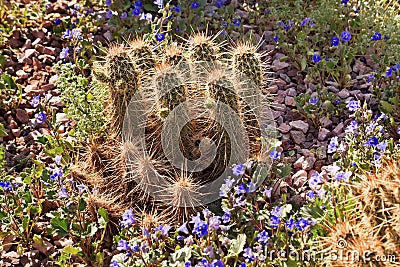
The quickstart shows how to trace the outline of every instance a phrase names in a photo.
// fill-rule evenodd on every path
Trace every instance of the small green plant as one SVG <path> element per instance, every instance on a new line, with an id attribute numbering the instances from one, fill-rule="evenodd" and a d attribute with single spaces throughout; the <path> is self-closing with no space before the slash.
<path id="1" fill-rule="evenodd" d="M 76 124 L 72 131 L 69 132 L 69 135 L 73 136 L 80 141 L 88 141 L 91 136 L 101 136 L 106 134 L 107 119 L 104 115 L 104 103 L 107 96 L 105 88 L 95 82 L 90 83 L 89 79 L 81 75 L 76 73 L 75 65 L 69 63 L 64 65 L 60 62 L 54 67 L 59 73 L 59 78 L 57 81 L 57 85 L 61 90 L 61 99 L 66 106 L 65 111 L 68 116 L 73 119 Z"/>
<path id="2" fill-rule="evenodd" d="M 0 77 L 0 110 L 9 110 L 18 106 L 22 98 L 22 86 L 18 84 L 15 83 L 15 78 L 11 76 L 6 73 L 2 73 Z"/>

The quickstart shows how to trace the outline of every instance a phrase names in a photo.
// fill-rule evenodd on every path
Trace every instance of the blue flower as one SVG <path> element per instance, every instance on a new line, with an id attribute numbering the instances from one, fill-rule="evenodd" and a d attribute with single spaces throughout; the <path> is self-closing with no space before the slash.
<path id="1" fill-rule="evenodd" d="M 209 221 L 209 227 L 215 229 L 219 229 L 220 223 L 221 223 L 221 219 L 220 216 L 214 216 L 210 218 Z"/>
<path id="2" fill-rule="evenodd" d="M 391 68 L 390 68 L 387 70 L 386 71 L 385 77 L 391 77 L 393 73 L 393 69 Z"/>
<path id="3" fill-rule="evenodd" d="M 112 0 L 106 0 L 105 3 L 107 7 L 108 5 L 108 7 L 112 5 Z"/>
<path id="4" fill-rule="evenodd" d="M 117 260 L 112 260 L 112 261 L 109 267 L 120 267 L 120 265 L 119 265 Z"/>
<path id="5" fill-rule="evenodd" d="M 195 234 L 199 236 L 200 237 L 204 236 L 208 234 L 208 226 L 206 222 L 202 221 L 200 221 L 194 225 L 193 234 Z"/>
<path id="6" fill-rule="evenodd" d="M 320 62 L 321 60 L 321 56 L 317 54 L 314 54 L 312 57 L 313 62 L 316 63 Z"/>
<path id="7" fill-rule="evenodd" d="M 40 95 L 38 95 L 32 98 L 30 103 L 32 107 L 36 108 L 40 103 Z"/>
<path id="8" fill-rule="evenodd" d="M 172 11 L 177 12 L 177 13 L 181 12 L 181 7 L 179 5 L 175 5 L 172 9 Z"/>
<path id="9" fill-rule="evenodd" d="M 75 29 L 74 28 L 71 32 L 73 38 L 76 38 L 78 40 L 82 40 L 83 38 L 81 35 L 79 30 Z"/>
<path id="10" fill-rule="evenodd" d="M 235 199 L 235 203 L 233 207 L 235 208 L 238 207 L 242 206 L 246 204 L 246 197 L 242 195 Z"/>
<path id="11" fill-rule="evenodd" d="M 275 35 L 273 39 L 274 42 L 277 43 L 278 43 L 279 39 L 279 36 L 277 35 Z"/>
<path id="12" fill-rule="evenodd" d="M 219 9 L 220 8 L 223 6 L 223 2 L 221 0 L 217 0 L 219 1 L 216 1 L 216 5 Z"/>
<path id="13" fill-rule="evenodd" d="M 350 100 L 346 106 L 349 110 L 353 112 L 361 108 L 359 102 L 360 101 L 352 100 L 351 101 Z"/>
<path id="14" fill-rule="evenodd" d="M 294 219 L 293 218 L 289 218 L 291 219 L 287 220 L 285 224 L 287 229 L 290 231 L 294 229 L 295 225 Z"/>
<path id="15" fill-rule="evenodd" d="M 241 24 L 240 20 L 236 18 L 233 19 L 233 24 L 235 27 L 239 27 Z"/>
<path id="16" fill-rule="evenodd" d="M 79 193 L 82 194 L 84 194 L 82 193 L 86 190 L 86 186 L 81 184 L 82 185 L 78 185 L 76 186 L 77 188 Z"/>
<path id="17" fill-rule="evenodd" d="M 271 198 L 272 190 L 272 188 L 268 189 L 266 189 L 262 192 L 267 198 Z"/>
<path id="18" fill-rule="evenodd" d="M 276 151 L 278 150 L 274 150 L 272 151 L 271 151 L 269 155 L 272 160 L 276 160 L 281 156 L 281 152 Z"/>
<path id="19" fill-rule="evenodd" d="M 246 193 L 251 193 L 255 192 L 256 188 L 256 184 L 250 181 L 246 186 Z"/>
<path id="20" fill-rule="evenodd" d="M 231 214 L 229 212 L 225 212 L 223 216 L 222 217 L 222 221 L 223 223 L 227 223 L 229 222 L 231 218 Z"/>
<path id="21" fill-rule="evenodd" d="M 235 165 L 232 169 L 234 175 L 237 176 L 243 175 L 245 171 L 244 165 L 242 164 L 237 164 L 239 165 Z"/>
<path id="22" fill-rule="evenodd" d="M 314 24 L 312 19 L 308 18 L 305 18 L 300 24 L 301 27 L 305 26 L 308 22 L 310 26 L 315 26 L 315 24 Z"/>
<path id="23" fill-rule="evenodd" d="M 358 127 L 358 122 L 356 120 L 352 120 L 345 130 L 345 133 L 354 133 L 354 132 Z"/>
<path id="24" fill-rule="evenodd" d="M 129 209 L 125 211 L 122 217 L 122 220 L 120 224 L 122 228 L 127 228 L 135 223 L 133 211 L 132 209 Z"/>
<path id="25" fill-rule="evenodd" d="M 321 183 L 322 183 L 322 180 L 320 174 L 317 172 L 316 172 L 312 174 L 310 178 L 309 184 L 311 188 L 315 188 L 317 186 Z"/>
<path id="26" fill-rule="evenodd" d="M 338 145 L 339 145 L 338 143 L 338 139 L 337 137 L 333 137 L 330 142 L 328 146 L 328 150 L 327 151 L 328 153 L 332 153 L 336 151 L 337 151 Z"/>
<path id="27" fill-rule="evenodd" d="M 400 64 L 397 64 L 395 65 L 391 68 L 395 71 L 396 71 L 400 70 Z"/>
<path id="28" fill-rule="evenodd" d="M 306 193 L 306 197 L 309 199 L 314 199 L 315 195 L 314 191 L 310 191 Z"/>
<path id="29" fill-rule="evenodd" d="M 117 250 L 122 251 L 127 251 L 131 249 L 129 245 L 126 240 L 122 239 L 118 242 Z"/>
<path id="30" fill-rule="evenodd" d="M 274 215 L 270 217 L 270 226 L 273 228 L 277 228 L 279 226 L 280 222 L 280 218 L 276 216 L 275 217 Z"/>
<path id="31" fill-rule="evenodd" d="M 319 198 L 325 197 L 324 196 L 326 192 L 326 190 L 322 189 L 318 190 L 316 192 Z"/>
<path id="32" fill-rule="evenodd" d="M 191 4 L 191 6 L 194 10 L 195 9 L 199 8 L 199 4 L 195 1 L 194 0 Z"/>
<path id="33" fill-rule="evenodd" d="M 345 171 L 347 172 L 339 171 L 341 172 L 337 172 L 335 176 L 335 179 L 338 181 L 344 180 L 344 181 L 348 182 L 350 177 L 352 174 L 352 172 L 350 171 Z"/>
<path id="34" fill-rule="evenodd" d="M 142 233 L 143 237 L 150 237 L 150 231 L 145 227 L 142 228 Z"/>
<path id="35" fill-rule="evenodd" d="M 192 267 L 192 265 L 190 261 L 186 261 L 188 262 L 185 262 L 185 267 Z"/>
<path id="36" fill-rule="evenodd" d="M 2 187 L 5 193 L 6 192 L 11 192 L 13 188 L 11 183 L 8 181 L 4 181 L 6 182 L 0 182 L 0 187 Z"/>
<path id="37" fill-rule="evenodd" d="M 221 197 L 224 196 L 226 197 L 228 192 L 230 191 L 235 181 L 235 179 L 231 179 L 227 178 L 226 180 L 225 178 L 225 184 L 222 184 L 220 190 L 219 194 Z"/>
<path id="38" fill-rule="evenodd" d="M 224 267 L 224 265 L 222 261 L 220 260 L 215 259 L 215 260 L 212 261 L 211 266 L 212 267 Z"/>
<path id="39" fill-rule="evenodd" d="M 63 39 L 68 39 L 72 38 L 72 35 L 71 30 L 67 29 L 62 36 Z"/>
<path id="40" fill-rule="evenodd" d="M 371 40 L 377 41 L 382 39 L 382 34 L 378 32 L 375 32 L 371 38 Z"/>
<path id="41" fill-rule="evenodd" d="M 318 97 L 312 97 L 309 99 L 309 103 L 312 105 L 316 105 L 317 104 L 319 100 Z"/>
<path id="42" fill-rule="evenodd" d="M 127 12 L 123 12 L 120 17 L 122 19 L 126 19 L 128 16 Z"/>
<path id="43" fill-rule="evenodd" d="M 162 9 L 164 7 L 163 0 L 155 0 L 153 3 L 157 5 L 159 9 Z"/>
<path id="44" fill-rule="evenodd" d="M 245 248 L 244 251 L 243 255 L 246 259 L 246 261 L 250 262 L 254 261 L 255 257 L 254 253 L 253 253 L 251 248 L 249 247 L 247 248 Z"/>
<path id="45" fill-rule="evenodd" d="M 397 129 L 397 134 L 400 134 L 400 128 Z"/>
<path id="46" fill-rule="evenodd" d="M 64 59 L 68 57 L 69 49 L 69 47 L 65 47 L 65 49 L 64 47 L 60 53 L 60 59 Z"/>
<path id="47" fill-rule="evenodd" d="M 305 230 L 308 226 L 308 220 L 303 218 L 301 218 L 297 221 L 296 226 L 300 231 L 301 231 Z"/>
<path id="48" fill-rule="evenodd" d="M 369 138 L 367 142 L 363 145 L 365 146 L 376 146 L 379 142 L 379 141 L 377 137 L 372 137 L 370 138 Z"/>
<path id="49" fill-rule="evenodd" d="M 132 11 L 132 15 L 135 16 L 139 16 L 141 12 L 140 8 L 134 8 Z"/>
<path id="50" fill-rule="evenodd" d="M 244 184 L 242 183 L 241 183 L 237 186 L 236 190 L 236 194 L 238 194 L 238 195 L 246 193 L 246 188 Z"/>
<path id="51" fill-rule="evenodd" d="M 66 188 L 64 186 L 60 189 L 62 190 L 59 192 L 58 198 L 68 198 L 69 196 L 67 192 L 66 193 Z"/>
<path id="52" fill-rule="evenodd" d="M 339 38 L 337 37 L 332 37 L 331 41 L 331 45 L 335 47 L 339 45 Z"/>
<path id="53" fill-rule="evenodd" d="M 342 0 L 341 3 L 345 6 L 347 6 L 347 4 L 349 0 Z"/>
<path id="54" fill-rule="evenodd" d="M 189 234 L 189 232 L 187 228 L 187 222 L 186 222 L 180 226 L 177 230 L 177 232 L 181 232 L 187 234 Z"/>
<path id="55" fill-rule="evenodd" d="M 143 5 L 142 1 L 136 1 L 134 4 L 135 7 L 139 7 L 139 8 L 143 6 Z"/>
<path id="56" fill-rule="evenodd" d="M 267 232 L 264 230 L 258 234 L 256 238 L 257 241 L 261 244 L 267 244 L 268 239 L 269 237 L 268 232 Z"/>
<path id="57" fill-rule="evenodd" d="M 47 117 L 45 113 L 43 112 L 39 112 L 37 116 L 36 121 L 38 124 L 43 124 L 46 120 Z"/>
<path id="58" fill-rule="evenodd" d="M 351 33 L 347 31 L 343 31 L 340 36 L 340 37 L 342 40 L 342 41 L 346 42 L 350 41 L 351 37 Z"/>
<path id="59" fill-rule="evenodd" d="M 281 217 L 282 213 L 282 208 L 279 206 L 277 206 L 271 211 L 271 215 L 278 216 L 276 217 Z"/>
<path id="60" fill-rule="evenodd" d="M 153 229 L 155 231 L 153 232 L 161 231 L 161 234 L 164 236 L 168 236 L 168 233 L 171 228 L 171 226 L 167 225 L 161 225 Z"/>
<path id="61" fill-rule="evenodd" d="M 58 179 L 62 177 L 63 173 L 63 172 L 62 168 L 54 168 L 52 171 L 52 175 L 50 175 L 50 179 L 54 180 L 52 181 L 57 181 Z"/>
<path id="62" fill-rule="evenodd" d="M 165 35 L 162 33 L 157 33 L 156 36 L 156 40 L 159 42 L 163 41 L 165 39 Z"/>
<path id="63" fill-rule="evenodd" d="M 106 13 L 106 18 L 109 19 L 113 16 L 113 12 L 110 10 L 109 9 Z"/>
<path id="64" fill-rule="evenodd" d="M 54 20 L 54 24 L 57 25 L 61 24 L 62 22 L 63 21 L 59 18 L 57 18 Z"/>

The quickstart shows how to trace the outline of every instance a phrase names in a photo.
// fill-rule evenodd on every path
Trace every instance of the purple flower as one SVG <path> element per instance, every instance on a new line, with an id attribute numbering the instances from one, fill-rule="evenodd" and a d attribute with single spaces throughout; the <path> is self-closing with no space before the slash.
<path id="1" fill-rule="evenodd" d="M 223 223 L 227 223 L 229 222 L 231 218 L 231 214 L 229 212 L 225 212 L 223 216 L 222 217 L 222 221 Z"/>
<path id="2" fill-rule="evenodd" d="M 287 229 L 290 231 L 294 229 L 295 225 L 294 219 L 292 218 L 290 218 L 285 224 Z"/>
<path id="3" fill-rule="evenodd" d="M 152 14 L 150 13 L 144 14 L 146 13 L 142 13 L 141 17 L 139 19 L 141 20 L 146 19 L 147 21 L 151 21 L 152 19 Z"/>
<path id="4" fill-rule="evenodd" d="M 300 231 L 301 231 L 305 230 L 308 226 L 308 220 L 303 218 L 301 218 L 297 221 L 296 226 Z"/>
<path id="5" fill-rule="evenodd" d="M 72 34 L 71 30 L 67 29 L 62 36 L 63 39 L 68 39 L 72 38 Z"/>
<path id="6" fill-rule="evenodd" d="M 331 41 L 331 45 L 335 47 L 339 45 L 339 38 L 337 37 L 332 37 Z"/>
<path id="7" fill-rule="evenodd" d="M 386 70 L 386 75 L 385 73 L 386 76 L 384 77 L 391 77 L 393 73 L 393 69 L 392 68 L 388 68 L 390 69 Z"/>
<path id="8" fill-rule="evenodd" d="M 191 8 L 195 9 L 199 8 L 199 4 L 195 1 L 194 0 L 191 4 Z"/>
<path id="9" fill-rule="evenodd" d="M 271 198 L 272 190 L 272 188 L 268 189 L 266 189 L 262 192 L 267 198 Z"/>
<path id="10" fill-rule="evenodd" d="M 256 188 L 256 184 L 250 181 L 246 186 L 246 193 L 251 193 L 255 192 Z"/>
<path id="11" fill-rule="evenodd" d="M 106 0 L 105 3 L 107 7 L 111 6 L 112 4 L 112 0 Z"/>
<path id="12" fill-rule="evenodd" d="M 346 106 L 349 110 L 353 112 L 361 108 L 359 102 L 360 101 L 352 100 L 351 101 L 350 100 Z"/>
<path id="13" fill-rule="evenodd" d="M 312 58 L 313 62 L 316 63 L 320 62 L 321 60 L 321 56 L 317 54 L 314 54 Z"/>
<path id="14" fill-rule="evenodd" d="M 117 260 L 112 260 L 112 261 L 109 267 L 120 267 L 120 265 L 119 265 Z"/>
<path id="15" fill-rule="evenodd" d="M 109 9 L 106 13 L 106 18 L 109 19 L 113 16 L 113 12 L 110 10 Z"/>
<path id="16" fill-rule="evenodd" d="M 369 138 L 367 142 L 363 145 L 365 146 L 376 146 L 379 142 L 379 141 L 377 137 L 372 137 L 370 138 Z"/>
<path id="17" fill-rule="evenodd" d="M 270 217 L 270 226 L 273 228 L 277 228 L 279 226 L 280 222 L 280 218 L 276 216 L 275 217 L 274 215 Z"/>
<path id="18" fill-rule="evenodd" d="M 400 128 L 397 129 L 397 134 L 400 134 Z"/>
<path id="19" fill-rule="evenodd" d="M 375 32 L 371 38 L 371 40 L 376 41 L 383 39 L 382 38 L 382 34 L 378 32 Z"/>
<path id="20" fill-rule="evenodd" d="M 189 232 L 187 228 L 187 222 L 186 222 L 180 226 L 177 230 L 177 232 L 181 232 L 187 234 L 189 234 Z"/>
<path id="21" fill-rule="evenodd" d="M 233 24 L 235 27 L 239 27 L 241 24 L 240 20 L 236 18 L 233 19 Z"/>
<path id="22" fill-rule="evenodd" d="M 118 242 L 117 250 L 122 251 L 127 251 L 131 249 L 129 245 L 126 240 L 122 239 Z"/>
<path id="23" fill-rule="evenodd" d="M 120 224 L 122 228 L 127 228 L 135 223 L 133 211 L 132 209 L 129 209 L 125 211 L 122 217 L 122 220 Z"/>
<path id="24" fill-rule="evenodd" d="M 237 176 L 243 175 L 245 171 L 244 165 L 242 164 L 237 164 L 239 165 L 235 165 L 232 169 L 234 175 Z"/>
<path id="25" fill-rule="evenodd" d="M 127 12 L 123 12 L 120 17 L 122 19 L 126 19 L 128 16 Z"/>
<path id="26" fill-rule="evenodd" d="M 164 7 L 163 0 L 155 0 L 153 3 L 157 5 L 159 9 L 162 9 Z"/>
<path id="27" fill-rule="evenodd" d="M 82 40 L 83 38 L 80 33 L 81 32 L 77 29 L 73 29 L 71 32 L 73 38 L 76 38 L 78 40 Z"/>
<path id="28" fill-rule="evenodd" d="M 352 172 L 350 171 L 345 171 L 347 172 L 339 171 L 341 172 L 337 172 L 335 176 L 335 179 L 338 181 L 344 180 L 344 181 L 348 182 L 350 177 L 352 174 Z"/>
<path id="29" fill-rule="evenodd" d="M 6 182 L 0 182 L 0 187 L 2 187 L 5 193 L 6 192 L 11 192 L 13 188 L 11 183 L 8 181 L 4 181 Z"/>
<path id="30" fill-rule="evenodd" d="M 307 18 L 303 19 L 303 20 L 300 24 L 301 27 L 305 26 L 308 22 L 310 26 L 314 26 L 313 20 L 309 18 Z"/>
<path id="31" fill-rule="evenodd" d="M 244 206 L 246 203 L 246 197 L 242 195 L 235 199 L 235 203 L 233 207 L 235 208 L 237 207 Z"/>
<path id="32" fill-rule="evenodd" d="M 225 179 L 225 184 L 222 184 L 222 185 L 220 189 L 219 195 L 221 196 L 225 196 L 226 197 L 228 192 L 230 191 L 234 183 L 235 183 L 235 179 L 231 179 L 227 178 L 229 179 Z"/>
<path id="33" fill-rule="evenodd" d="M 222 261 L 217 259 L 216 259 L 212 261 L 211 266 L 212 267 L 224 267 L 224 265 Z"/>
<path id="34" fill-rule="evenodd" d="M 273 39 L 274 42 L 277 43 L 278 43 L 279 39 L 279 36 L 277 35 L 275 35 Z"/>
<path id="35" fill-rule="evenodd" d="M 161 231 L 161 234 L 164 236 L 168 236 L 168 233 L 171 228 L 171 226 L 167 225 L 161 225 L 153 229 L 155 231 L 153 232 Z"/>
<path id="36" fill-rule="evenodd" d="M 162 33 L 157 33 L 156 36 L 156 40 L 159 42 L 163 41 L 165 39 L 165 35 Z"/>
<path id="37" fill-rule="evenodd" d="M 311 200 L 312 199 L 314 199 L 315 195 L 314 191 L 310 191 L 306 193 L 306 197 Z"/>
<path id="38" fill-rule="evenodd" d="M 354 133 L 354 132 L 358 127 L 358 122 L 356 120 L 352 120 L 345 130 L 345 133 Z"/>
<path id="39" fill-rule="evenodd" d="M 62 157 L 61 155 L 56 155 L 54 159 L 52 159 L 56 162 L 55 163 L 59 165 L 61 163 Z"/>
<path id="40" fill-rule="evenodd" d="M 243 255 L 246 259 L 246 261 L 250 262 L 254 261 L 255 257 L 254 253 L 253 253 L 251 248 L 249 247 L 247 248 L 245 248 L 244 251 Z"/>
<path id="41" fill-rule="evenodd" d="M 54 168 L 52 171 L 52 175 L 50 175 L 50 179 L 54 180 L 52 181 L 57 181 L 58 179 L 62 177 L 63 173 L 63 172 L 62 168 Z"/>
<path id="42" fill-rule="evenodd" d="M 220 8 L 223 6 L 223 2 L 221 0 L 217 0 L 219 1 L 216 1 L 216 5 L 219 9 Z"/>
<path id="43" fill-rule="evenodd" d="M 54 20 L 54 24 L 57 25 L 61 24 L 62 22 L 63 21 L 59 18 L 57 18 Z"/>
<path id="44" fill-rule="evenodd" d="M 282 208 L 279 206 L 277 206 L 271 211 L 271 215 L 278 216 L 276 217 L 281 217 L 282 213 Z"/>
<path id="45" fill-rule="evenodd" d="M 317 172 L 316 172 L 312 174 L 310 178 L 309 184 L 311 188 L 315 188 L 317 186 L 321 183 L 322 183 L 322 180 L 320 174 Z"/>
<path id="46" fill-rule="evenodd" d="M 47 117 L 45 113 L 43 112 L 39 112 L 37 116 L 36 121 L 38 124 L 43 124 L 46 120 Z"/>
<path id="47" fill-rule="evenodd" d="M 194 225 L 193 234 L 195 234 L 199 236 L 200 237 L 204 236 L 208 234 L 208 226 L 206 222 L 202 221 L 200 221 Z"/>
<path id="48" fill-rule="evenodd" d="M 32 107 L 36 108 L 40 103 L 40 95 L 38 95 L 32 98 L 30 103 Z"/>
<path id="49" fill-rule="evenodd" d="M 258 234 L 256 238 L 257 241 L 261 244 L 267 244 L 268 239 L 269 237 L 268 232 L 267 232 L 264 230 Z"/>
<path id="50" fill-rule="evenodd" d="M 342 40 L 342 41 L 346 42 L 350 41 L 351 37 L 351 33 L 347 31 L 343 31 L 340 36 L 340 37 Z"/>
<path id="51" fill-rule="evenodd" d="M 69 47 L 65 47 L 65 49 L 64 47 L 60 53 L 60 59 L 64 59 L 68 57 L 69 49 Z"/>
<path id="52" fill-rule="evenodd" d="M 316 105 L 317 104 L 319 100 L 318 97 L 312 97 L 309 99 L 309 103 L 312 105 Z"/>
<path id="53" fill-rule="evenodd" d="M 86 190 L 86 186 L 81 184 L 82 185 L 78 185 L 76 186 L 77 188 L 79 193 L 82 194 L 84 194 L 82 193 Z"/>
<path id="54" fill-rule="evenodd" d="M 271 156 L 269 157 L 273 160 L 277 160 L 281 155 L 281 152 L 276 151 L 278 150 L 274 150 L 272 151 L 271 151 L 269 155 Z"/>
<path id="55" fill-rule="evenodd" d="M 221 221 L 221 220 L 220 216 L 214 216 L 210 218 L 209 221 L 209 227 L 214 229 L 218 229 L 220 225 Z"/>
<path id="56" fill-rule="evenodd" d="M 328 150 L 327 151 L 328 153 L 332 153 L 338 150 L 337 149 L 337 148 L 339 144 L 338 143 L 338 137 L 333 137 L 330 142 L 328 146 Z"/>
<path id="57" fill-rule="evenodd" d="M 60 189 L 62 190 L 59 192 L 58 198 L 68 198 L 69 196 L 67 192 L 66 193 L 66 188 L 64 186 Z"/>
<path id="58" fill-rule="evenodd" d="M 244 184 L 242 183 L 241 183 L 237 186 L 236 190 L 236 194 L 238 195 L 246 193 L 246 188 Z"/>

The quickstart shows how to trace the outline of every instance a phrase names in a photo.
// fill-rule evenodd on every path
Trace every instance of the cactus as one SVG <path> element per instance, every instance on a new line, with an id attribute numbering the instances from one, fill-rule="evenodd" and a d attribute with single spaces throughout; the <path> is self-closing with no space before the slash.
<path id="1" fill-rule="evenodd" d="M 346 243 L 344 254 L 348 251 L 357 251 L 361 254 L 367 251 L 374 255 L 396 257 L 396 262 L 391 261 L 383 262 L 369 262 L 370 266 L 398 266 L 400 263 L 400 253 L 399 249 L 400 239 L 400 170 L 398 163 L 394 162 L 382 167 L 378 173 L 374 174 L 366 174 L 360 182 L 354 182 L 348 186 L 350 191 L 353 196 L 348 201 L 354 209 L 344 217 L 345 222 L 339 222 L 330 227 L 329 235 L 322 237 L 321 244 L 323 249 L 328 249 L 338 250 L 338 239 L 344 239 Z M 359 266 L 360 262 L 354 262 L 352 263 L 345 259 L 340 259 L 336 261 L 329 262 L 330 266 Z"/>
<path id="2" fill-rule="evenodd" d="M 265 67 L 256 49 L 248 44 L 239 46 L 229 52 L 224 44 L 216 44 L 215 39 L 204 34 L 196 34 L 187 40 L 186 44 L 171 43 L 152 49 L 148 42 L 140 39 L 128 41 L 128 45 L 122 44 L 111 46 L 103 62 L 98 62 L 94 72 L 95 78 L 109 88 L 110 99 L 109 108 L 116 124 L 110 126 L 114 140 L 110 149 L 120 151 L 114 160 L 101 164 L 101 157 L 92 157 L 96 154 L 92 151 L 88 161 L 94 161 L 90 164 L 99 176 L 103 176 L 102 190 L 113 195 L 116 202 L 121 203 L 141 202 L 145 205 L 149 203 L 150 198 L 148 192 L 157 190 L 157 197 L 162 203 L 147 205 L 149 208 L 162 207 L 171 214 L 170 218 L 189 215 L 191 207 L 197 206 L 202 196 L 201 189 L 202 185 L 213 180 L 224 172 L 236 152 L 230 148 L 239 141 L 228 135 L 238 129 L 225 129 L 224 122 L 232 123 L 222 107 L 227 107 L 236 115 L 246 131 L 250 145 L 250 158 L 259 159 L 261 154 L 260 132 L 255 110 L 258 106 L 251 106 L 245 101 L 252 100 L 264 84 L 263 77 Z M 129 122 L 130 111 L 128 107 L 129 101 L 134 108 L 143 106 L 143 111 L 136 114 L 146 119 L 144 123 L 133 121 L 138 124 L 126 129 L 133 130 L 140 126 L 144 126 L 144 143 L 135 136 L 123 135 L 124 143 L 116 146 L 115 142 L 121 142 L 121 130 L 124 120 Z M 162 135 L 176 137 L 178 141 L 171 151 L 180 150 L 185 160 L 180 164 L 191 166 L 197 164 L 206 166 L 198 171 L 185 170 L 171 162 L 172 153 L 166 154 Z M 180 129 L 173 126 L 175 122 L 170 118 L 186 122 Z M 194 116 L 194 114 L 214 114 L 220 121 L 204 116 Z M 170 128 L 162 129 L 165 123 L 172 123 Z M 174 113 L 178 107 L 183 110 L 178 114 Z M 177 210 L 175 206 L 185 206 Z M 210 157 L 215 153 L 215 158 Z"/>

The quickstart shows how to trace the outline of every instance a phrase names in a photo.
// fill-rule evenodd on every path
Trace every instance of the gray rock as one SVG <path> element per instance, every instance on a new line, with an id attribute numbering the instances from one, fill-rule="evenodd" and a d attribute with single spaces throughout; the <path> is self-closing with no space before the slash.
<path id="1" fill-rule="evenodd" d="M 332 125 L 332 121 L 328 118 L 327 117 L 323 117 L 318 121 L 320 122 L 322 127 L 327 128 L 328 128 Z"/>
<path id="2" fill-rule="evenodd" d="M 302 169 L 305 170 L 311 170 L 313 167 L 316 160 L 316 158 L 314 157 L 307 157 L 302 163 Z"/>
<path id="3" fill-rule="evenodd" d="M 304 134 L 307 133 L 307 132 L 309 128 L 309 124 L 301 120 L 297 120 L 295 121 L 289 122 L 289 124 L 292 128 L 303 131 Z"/>
<path id="4" fill-rule="evenodd" d="M 328 129 L 324 128 L 323 128 L 319 131 L 318 136 L 318 140 L 321 141 L 327 140 L 325 139 L 329 136 L 330 132 Z"/>
<path id="5" fill-rule="evenodd" d="M 56 116 L 56 123 L 64 123 L 69 121 L 69 119 L 67 115 L 68 114 L 62 113 L 57 113 Z"/>
<path id="6" fill-rule="evenodd" d="M 29 122 L 29 117 L 26 111 L 22 109 L 16 109 L 16 118 L 18 122 L 25 124 Z"/>
<path id="7" fill-rule="evenodd" d="M 302 156 L 298 159 L 297 159 L 293 166 L 294 166 L 294 168 L 298 169 L 302 169 L 302 165 L 305 159 L 305 158 L 306 157 Z"/>
<path id="8" fill-rule="evenodd" d="M 304 143 L 306 139 L 305 136 L 305 134 L 301 131 L 292 130 L 291 132 L 290 130 L 290 134 L 294 142 L 299 145 Z"/>
<path id="9" fill-rule="evenodd" d="M 341 90 L 338 94 L 339 97 L 343 99 L 348 98 L 350 95 L 349 91 L 346 89 L 342 89 L 344 90 Z"/>
<path id="10" fill-rule="evenodd" d="M 276 71 L 281 70 L 290 66 L 287 62 L 279 61 L 281 60 L 278 59 L 274 60 L 271 66 L 272 70 Z"/>
<path id="11" fill-rule="evenodd" d="M 337 135 L 343 132 L 344 126 L 343 122 L 339 123 L 333 130 L 332 133 L 335 135 Z"/>
<path id="12" fill-rule="evenodd" d="M 299 171 L 295 173 L 292 177 L 293 181 L 293 186 L 297 189 L 301 187 L 306 183 L 308 179 L 307 178 L 307 172 L 304 170 L 299 170 Z"/>
<path id="13" fill-rule="evenodd" d="M 296 102 L 294 98 L 290 96 L 286 96 L 285 99 L 285 104 L 288 106 L 296 107 L 294 106 L 296 106 Z"/>
<path id="14" fill-rule="evenodd" d="M 278 127 L 278 129 L 279 131 L 283 133 L 287 133 L 289 132 L 291 128 L 288 124 L 284 123 L 282 124 Z"/>

